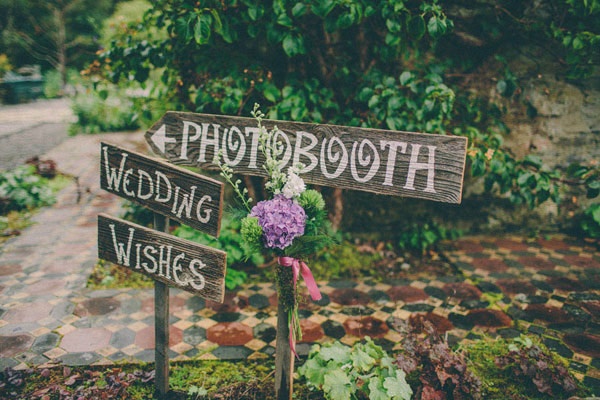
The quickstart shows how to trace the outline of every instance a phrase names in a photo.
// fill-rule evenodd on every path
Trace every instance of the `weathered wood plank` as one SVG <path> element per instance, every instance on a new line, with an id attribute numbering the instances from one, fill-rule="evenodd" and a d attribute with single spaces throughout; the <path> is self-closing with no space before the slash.
<path id="1" fill-rule="evenodd" d="M 301 176 L 309 183 L 318 185 L 453 203 L 461 203 L 466 156 L 467 139 L 462 137 L 304 123 L 264 120 L 264 126 L 270 129 L 277 125 L 278 130 L 277 141 L 282 144 L 284 165 L 290 166 L 300 162 L 306 165 L 306 173 Z M 214 169 L 213 157 L 220 148 L 224 154 L 224 159 L 238 174 L 264 176 L 262 166 L 264 160 L 258 149 L 258 130 L 256 120 L 248 118 L 177 112 L 168 112 L 146 132 L 145 138 L 155 152 L 175 164 Z"/>
<path id="2" fill-rule="evenodd" d="M 225 252 L 182 239 L 102 214 L 98 218 L 98 257 L 105 260 L 144 274 L 169 285 L 188 291 L 206 299 L 223 302 L 224 294 L 224 281 L 226 269 L 226 256 Z"/>
<path id="3" fill-rule="evenodd" d="M 219 236 L 223 204 L 224 183 L 218 181 L 176 166 L 161 160 L 152 159 L 132 151 L 123 149 L 106 143 L 101 143 L 100 174 L 100 188 L 141 205 L 172 219 L 214 236 Z"/>

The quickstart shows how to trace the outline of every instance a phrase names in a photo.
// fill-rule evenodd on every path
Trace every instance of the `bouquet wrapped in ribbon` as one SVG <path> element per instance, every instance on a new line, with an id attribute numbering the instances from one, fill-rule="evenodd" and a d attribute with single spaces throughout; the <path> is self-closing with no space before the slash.
<path id="1" fill-rule="evenodd" d="M 214 161 L 221 168 L 221 174 L 232 187 L 242 203 L 247 213 L 241 222 L 241 234 L 250 251 L 267 253 L 277 258 L 277 286 L 281 305 L 282 301 L 288 318 L 290 348 L 295 355 L 295 342 L 301 339 L 301 332 L 298 314 L 298 299 L 297 281 L 302 277 L 313 300 L 317 301 L 321 299 L 321 295 L 311 271 L 306 262 L 307 257 L 331 242 L 331 235 L 326 234 L 326 220 L 325 201 L 318 191 L 307 188 L 301 176 L 304 165 L 286 166 L 280 158 L 283 152 L 282 144 L 277 142 L 277 126 L 270 130 L 266 129 L 262 123 L 264 115 L 256 104 L 251 114 L 257 121 L 259 132 L 259 149 L 265 159 L 263 167 L 267 175 L 265 186 L 270 198 L 259 202 L 252 206 L 253 199 L 249 198 L 247 188 L 241 188 L 241 181 L 233 179 L 233 171 L 228 165 L 221 162 L 222 154 L 218 154 Z"/>

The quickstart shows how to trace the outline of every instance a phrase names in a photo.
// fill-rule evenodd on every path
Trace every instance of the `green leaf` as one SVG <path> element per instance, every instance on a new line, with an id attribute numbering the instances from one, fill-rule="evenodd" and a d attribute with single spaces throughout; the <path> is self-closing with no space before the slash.
<path id="1" fill-rule="evenodd" d="M 324 346 L 321 348 L 320 355 L 324 360 L 328 361 L 330 360 L 342 365 L 350 362 L 350 352 L 348 347 L 344 345 L 339 342 L 334 342 L 333 344 L 328 346 Z"/>
<path id="2" fill-rule="evenodd" d="M 302 366 L 297 369 L 300 375 L 305 377 L 311 384 L 318 388 L 320 388 L 323 384 L 325 375 L 329 372 L 329 368 L 323 365 L 315 358 L 309 358 Z"/>
<path id="3" fill-rule="evenodd" d="M 368 106 L 370 108 L 372 108 L 376 106 L 379 102 L 379 97 L 378 95 L 374 95 L 369 99 Z"/>
<path id="4" fill-rule="evenodd" d="M 528 164 L 533 166 L 539 169 L 540 168 L 541 168 L 543 164 L 542 160 L 539 156 L 531 155 L 526 155 L 524 159 L 524 164 Z"/>
<path id="5" fill-rule="evenodd" d="M 397 369 L 394 377 L 389 377 L 385 378 L 383 386 L 387 390 L 388 398 L 395 400 L 410 400 L 412 393 L 412 389 L 406 381 L 406 375 L 403 370 Z"/>
<path id="6" fill-rule="evenodd" d="M 389 32 L 393 34 L 398 33 L 400 32 L 402 27 L 400 23 L 394 19 L 387 19 L 386 22 L 386 26 Z"/>
<path id="7" fill-rule="evenodd" d="M 520 174 L 517 179 L 517 182 L 519 186 L 524 186 L 528 183 L 529 179 L 533 177 L 533 174 L 529 172 L 525 172 L 521 174 Z"/>
<path id="8" fill-rule="evenodd" d="M 446 33 L 447 25 L 445 19 L 441 19 L 436 16 L 432 16 L 429 20 L 427 25 L 427 29 L 429 33 L 432 37 L 437 38 L 441 36 Z"/>
<path id="9" fill-rule="evenodd" d="M 202 45 L 208 43 L 210 38 L 211 32 L 211 28 L 212 18 L 210 14 L 202 14 L 198 16 L 196 23 L 194 27 L 194 38 L 197 44 Z"/>
<path id="10" fill-rule="evenodd" d="M 416 39 L 420 39 L 424 35 L 426 30 L 425 21 L 421 15 L 414 15 L 410 20 L 408 26 L 408 31 L 411 36 Z"/>
<path id="11" fill-rule="evenodd" d="M 289 33 L 284 36 L 282 45 L 284 50 L 288 57 L 292 57 L 296 55 L 305 53 L 304 41 L 301 35 Z"/>
<path id="12" fill-rule="evenodd" d="M 211 9 L 210 12 L 214 22 L 214 30 L 215 32 L 220 34 L 222 33 L 223 25 L 219 14 L 217 10 L 215 9 Z"/>
<path id="13" fill-rule="evenodd" d="M 193 32 L 191 28 L 191 22 L 189 18 L 188 19 L 181 17 L 175 21 L 175 32 L 180 39 L 184 42 L 182 43 L 188 43 L 193 37 Z"/>
<path id="14" fill-rule="evenodd" d="M 292 14 L 294 17 L 298 17 L 302 16 L 307 13 L 307 8 L 306 4 L 302 3 L 296 3 L 292 9 Z"/>
<path id="15" fill-rule="evenodd" d="M 383 386 L 382 378 L 376 376 L 369 380 L 368 388 L 369 390 L 369 400 L 389 400 L 390 398 L 387 392 Z"/>
<path id="16" fill-rule="evenodd" d="M 355 349 L 351 354 L 352 363 L 353 367 L 363 372 L 367 372 L 373 367 L 375 363 L 375 359 L 371 357 L 368 353 L 359 348 L 355 348 Z"/>
<path id="17" fill-rule="evenodd" d="M 248 14 L 250 18 L 252 21 L 256 21 L 264 15 L 264 9 L 262 5 L 258 4 L 253 4 L 252 6 L 248 8 Z"/>
<path id="18" fill-rule="evenodd" d="M 404 122 L 401 118 L 395 117 L 389 117 L 387 118 L 386 119 L 386 124 L 389 130 L 402 130 L 404 126 Z"/>
<path id="19" fill-rule="evenodd" d="M 403 86 L 407 84 L 411 81 L 413 80 L 413 76 L 411 72 L 409 71 L 404 71 L 400 76 L 400 82 Z"/>
<path id="20" fill-rule="evenodd" d="M 580 38 L 578 35 L 577 37 L 575 37 L 572 43 L 573 49 L 576 50 L 580 50 L 584 48 L 584 43 Z"/>
<path id="21" fill-rule="evenodd" d="M 316 0 L 312 6 L 311 8 L 314 14 L 322 18 L 324 18 L 332 11 L 335 6 L 335 1 L 333 0 Z"/>
<path id="22" fill-rule="evenodd" d="M 278 24 L 289 28 L 293 27 L 293 23 L 289 16 L 288 16 L 285 12 L 278 15 L 277 22 Z"/>
<path id="23" fill-rule="evenodd" d="M 263 90 L 263 94 L 266 99 L 274 103 L 278 101 L 280 94 L 279 90 L 275 85 L 271 84 L 266 84 Z"/>
<path id="24" fill-rule="evenodd" d="M 327 373 L 324 378 L 323 390 L 329 395 L 329 398 L 337 400 L 350 400 L 352 395 L 356 390 L 349 378 L 343 371 L 337 369 Z"/>

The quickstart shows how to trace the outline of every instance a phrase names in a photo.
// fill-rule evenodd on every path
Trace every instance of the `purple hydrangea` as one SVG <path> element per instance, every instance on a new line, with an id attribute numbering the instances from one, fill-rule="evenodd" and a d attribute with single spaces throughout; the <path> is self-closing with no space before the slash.
<path id="1" fill-rule="evenodd" d="M 306 215 L 304 209 L 292 200 L 282 195 L 276 195 L 273 199 L 259 202 L 252 208 L 250 215 L 258 218 L 258 222 L 263 230 L 263 239 L 267 248 L 273 248 L 284 249 L 292 243 L 293 239 L 304 234 Z"/>

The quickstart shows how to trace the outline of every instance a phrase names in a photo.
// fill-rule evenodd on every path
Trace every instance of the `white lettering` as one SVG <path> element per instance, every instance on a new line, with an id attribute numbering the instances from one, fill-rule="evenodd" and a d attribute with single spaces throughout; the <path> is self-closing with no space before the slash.
<path id="1" fill-rule="evenodd" d="M 197 290 L 202 290 L 205 285 L 205 279 L 203 275 L 199 271 L 207 266 L 201 261 L 197 259 L 193 259 L 189 264 L 189 268 L 192 273 L 197 279 L 195 280 L 189 280 L 188 282 L 190 286 Z"/>
<path id="2" fill-rule="evenodd" d="M 193 204 L 195 193 L 197 187 L 195 186 L 190 187 L 191 193 L 189 194 L 184 194 L 181 203 L 177 212 L 175 215 L 179 218 L 181 218 L 183 212 L 185 211 L 187 218 L 191 218 L 191 212 Z M 174 210 L 177 203 L 177 198 L 179 190 L 179 187 L 177 187 L 175 196 L 176 198 L 174 204 Z"/>
<path id="3" fill-rule="evenodd" d="M 289 163 L 292 156 L 292 149 L 290 141 L 288 137 L 285 133 L 279 130 L 273 135 L 273 148 L 275 148 L 277 153 L 276 158 L 280 159 L 279 163 L 281 170 Z M 279 140 L 280 136 L 283 140 Z"/>
<path id="4" fill-rule="evenodd" d="M 210 202 L 212 202 L 212 197 L 208 195 L 204 195 L 198 203 L 196 209 L 196 216 L 199 222 L 206 223 L 208 223 L 210 219 L 212 210 L 211 209 L 207 209 L 204 216 L 201 216 L 201 209 L 205 201 Z"/>
<path id="5" fill-rule="evenodd" d="M 245 136 L 252 135 L 250 150 L 250 158 L 248 168 L 254 169 L 258 168 L 257 165 L 257 153 L 259 145 L 258 144 L 259 138 L 259 134 L 260 130 L 256 127 L 245 127 Z"/>
<path id="6" fill-rule="evenodd" d="M 135 231 L 134 228 L 129 228 L 129 235 L 127 245 L 127 249 L 125 252 L 125 245 L 122 243 L 117 243 L 115 228 L 115 224 L 109 224 L 110 229 L 114 248 L 118 263 L 127 267 L 131 266 L 130 265 L 130 252 L 134 234 Z"/>
<path id="7" fill-rule="evenodd" d="M 236 166 L 243 158 L 245 154 L 246 150 L 246 144 L 245 139 L 238 127 L 232 126 L 229 130 L 225 129 L 223 136 L 222 144 L 223 158 L 226 164 L 232 166 Z M 228 150 L 235 152 L 237 151 L 237 155 L 233 160 L 229 158 Z"/>
<path id="8" fill-rule="evenodd" d="M 203 133 L 203 129 L 197 124 L 189 121 L 183 121 L 183 128 L 182 137 L 181 152 L 180 159 L 188 159 L 187 155 L 189 142 L 194 141 L 200 138 Z M 190 127 L 193 127 L 195 131 L 195 135 L 189 138 L 189 133 Z M 204 127 L 209 124 L 203 124 L 203 128 Z"/>
<path id="9" fill-rule="evenodd" d="M 336 137 L 332 137 L 327 148 L 327 157 L 325 157 L 325 148 L 327 143 L 327 139 L 323 140 L 320 153 L 321 165 L 321 171 L 326 178 L 331 179 L 339 177 L 347 167 L 348 163 L 348 153 L 342 141 Z M 328 163 L 332 164 L 338 162 L 339 162 L 338 167 L 334 173 L 329 173 L 326 168 Z M 333 152 L 333 147 L 336 142 L 341 151 Z"/>
<path id="10" fill-rule="evenodd" d="M 147 263 L 143 263 L 141 264 L 144 269 L 147 273 L 154 273 L 157 271 L 158 267 L 155 257 L 152 256 L 151 253 L 155 254 L 158 252 L 157 251 L 153 246 L 149 245 L 144 248 L 143 252 L 144 256 L 152 262 L 153 266 L 153 268 L 149 268 Z"/>
<path id="11" fill-rule="evenodd" d="M 197 160 L 200 162 L 207 162 L 206 157 L 206 149 L 209 145 L 214 147 L 214 153 L 216 154 L 219 149 L 219 133 L 220 125 L 216 124 L 212 124 L 213 126 L 213 135 L 212 139 L 208 139 L 208 124 L 203 123 L 202 135 L 202 139 L 200 145 L 199 159 Z M 208 161 L 212 162 L 212 159 Z"/>
<path id="12" fill-rule="evenodd" d="M 136 243 L 138 244 L 135 244 L 136 250 L 136 262 L 135 269 L 141 269 L 140 261 L 141 255 L 140 257 L 141 247 L 142 246 L 140 243 Z"/>
<path id="13" fill-rule="evenodd" d="M 173 265 L 172 269 L 173 277 L 176 283 L 182 286 L 186 286 L 188 282 L 189 281 L 183 281 L 179 278 L 179 274 L 182 270 L 182 268 L 180 264 L 180 260 L 184 260 L 185 258 L 185 253 L 181 253 L 175 257 L 173 261 Z"/>
<path id="14" fill-rule="evenodd" d="M 380 157 L 374 144 L 369 139 L 363 139 L 359 146 L 358 142 L 354 142 L 351 154 L 351 173 L 353 177 L 357 182 L 364 183 L 372 179 L 378 171 L 380 164 Z M 356 158 L 361 167 L 365 167 L 371 164 L 371 166 L 367 174 L 362 178 L 358 175 L 358 171 L 356 167 Z M 365 146 L 368 146 L 373 154 L 373 162 L 371 162 L 371 154 L 365 154 Z M 356 149 L 358 146 L 358 155 Z"/>
<path id="15" fill-rule="evenodd" d="M 393 186 L 393 178 L 397 153 L 397 149 L 400 148 L 402 153 L 406 152 L 407 143 L 403 142 L 390 141 L 386 141 L 382 140 L 379 145 L 383 151 L 388 145 L 390 148 L 388 158 L 386 166 L 385 178 L 383 184 L 387 186 Z"/>
<path id="16" fill-rule="evenodd" d="M 152 196 L 154 189 L 154 187 L 151 175 L 144 171 L 140 169 L 138 169 L 138 173 L 139 177 L 138 184 L 137 197 L 140 199 L 146 200 L 150 198 Z M 142 193 L 143 182 L 143 178 L 146 178 L 149 185 L 149 189 L 147 193 L 143 194 Z"/>
<path id="17" fill-rule="evenodd" d="M 159 258 L 159 270 L 158 275 L 171 279 L 170 272 L 170 266 L 171 254 L 172 246 L 166 246 L 162 245 L 158 248 L 160 249 Z M 167 249 L 167 253 L 165 258 L 164 254 L 164 250 L 165 246 Z M 166 274 L 165 272 L 166 269 Z"/>
<path id="18" fill-rule="evenodd" d="M 293 165 L 297 165 L 301 162 L 299 157 L 304 156 L 309 159 L 309 164 L 303 163 L 305 166 L 302 172 L 305 173 L 312 171 L 318 164 L 318 160 L 316 156 L 309 152 L 318 144 L 318 140 L 316 136 L 308 132 L 298 131 L 296 139 Z M 302 147 L 302 142 L 304 137 L 309 138 L 310 142 L 306 147 Z"/>
<path id="19" fill-rule="evenodd" d="M 172 189 L 170 181 L 167 176 L 163 173 L 159 171 L 154 171 L 157 177 L 156 182 L 157 182 L 156 193 L 155 201 L 158 202 L 164 203 L 168 202 L 171 198 L 171 193 Z M 167 187 L 165 196 L 161 199 L 161 193 L 160 186 L 161 180 L 166 184 L 165 186 Z"/>
<path id="20" fill-rule="evenodd" d="M 129 185 L 129 174 L 130 176 L 133 172 L 133 169 L 128 169 L 125 173 L 123 180 L 123 191 L 126 195 L 131 197 L 135 197 L 135 192 L 128 190 L 127 186 Z"/>
<path id="21" fill-rule="evenodd" d="M 412 144 L 411 156 L 408 171 L 406 183 L 403 189 L 415 190 L 414 185 L 415 175 L 417 170 L 427 169 L 427 183 L 424 192 L 436 193 L 434 187 L 435 163 L 435 154 L 436 146 L 425 146 L 429 149 L 428 157 L 428 161 L 425 163 L 418 162 L 419 152 L 422 145 L 416 144 Z"/>
<path id="22" fill-rule="evenodd" d="M 110 168 L 108 157 L 108 147 L 104 145 L 103 149 L 105 162 L 105 169 L 108 186 L 108 189 L 111 190 L 119 191 L 120 183 L 123 173 L 125 165 L 126 159 L 128 155 L 127 153 L 122 153 L 122 159 L 120 165 L 118 175 L 115 168 Z"/>

